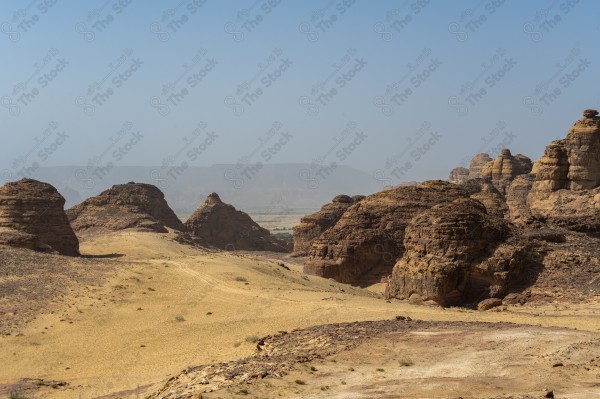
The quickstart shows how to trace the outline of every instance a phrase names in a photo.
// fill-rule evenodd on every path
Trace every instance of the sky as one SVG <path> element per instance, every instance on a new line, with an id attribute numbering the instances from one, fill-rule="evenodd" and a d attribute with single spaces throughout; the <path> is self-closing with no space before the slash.
<path id="1" fill-rule="evenodd" d="M 11 181 L 39 167 L 73 165 L 100 168 L 161 165 L 160 174 L 175 168 L 235 163 L 252 167 L 269 163 L 310 163 L 312 174 L 342 163 L 372 174 L 375 179 L 393 184 L 405 181 L 444 178 L 455 166 L 467 166 L 470 157 L 483 151 L 495 157 L 504 146 L 537 160 L 551 141 L 563 137 L 585 108 L 600 107 L 600 55 L 596 42 L 600 34 L 600 2 L 594 0 L 534 1 L 506 0 L 465 1 L 423 0 L 396 1 L 340 0 L 305 1 L 129 0 L 3 0 L 0 6 L 0 133 L 0 178 Z"/>

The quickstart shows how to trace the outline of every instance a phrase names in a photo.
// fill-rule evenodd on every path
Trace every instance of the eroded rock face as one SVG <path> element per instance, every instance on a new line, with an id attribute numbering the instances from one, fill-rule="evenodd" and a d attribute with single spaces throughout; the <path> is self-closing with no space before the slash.
<path id="1" fill-rule="evenodd" d="M 351 206 L 334 226 L 323 233 L 311 246 L 308 259 L 304 267 L 305 273 L 331 278 L 344 283 L 363 284 L 390 274 L 394 264 L 404 251 L 403 241 L 405 228 L 415 215 L 438 204 L 453 201 L 454 199 L 468 197 L 467 191 L 456 185 L 441 181 L 428 181 L 417 186 L 399 187 L 374 194 Z"/>
<path id="2" fill-rule="evenodd" d="M 325 205 L 317 212 L 302 218 L 299 225 L 294 227 L 293 231 L 294 241 L 294 250 L 291 256 L 307 256 L 310 248 L 314 240 L 318 238 L 324 231 L 334 226 L 348 208 L 355 203 L 363 199 L 365 196 L 358 196 L 350 197 L 346 195 L 339 195 L 334 197 L 331 203 Z"/>
<path id="3" fill-rule="evenodd" d="M 239 250 L 262 251 L 287 252 L 291 251 L 292 244 L 272 236 L 268 230 L 260 226 L 245 213 L 236 209 L 231 205 L 222 202 L 217 193 L 211 193 L 206 200 L 190 217 L 186 222 L 187 230 L 195 240 L 202 244 L 228 250 Z"/>
<path id="4" fill-rule="evenodd" d="M 458 167 L 454 169 L 449 173 L 449 181 L 455 184 L 462 184 L 466 182 L 470 179 L 469 175 L 470 173 L 469 169 L 462 167 Z"/>
<path id="5" fill-rule="evenodd" d="M 40 251 L 57 252 L 64 255 L 79 256 L 79 242 L 70 225 L 64 210 L 65 200 L 52 185 L 31 179 L 22 179 L 16 182 L 8 183 L 0 188 L 0 244 L 32 249 Z"/>
<path id="6" fill-rule="evenodd" d="M 546 149 L 543 157 L 536 161 L 533 169 L 536 177 L 527 198 L 528 205 L 533 216 L 573 230 L 594 234 L 600 234 L 600 118 L 596 110 L 584 110 L 584 117 L 575 123 L 568 133 L 566 139 L 553 141 Z"/>
<path id="7" fill-rule="evenodd" d="M 386 298 L 407 299 L 414 295 L 423 300 L 431 300 L 443 306 L 456 305 L 491 297 L 501 297 L 506 294 L 511 282 L 518 281 L 528 262 L 528 248 L 520 241 L 505 242 L 510 232 L 509 227 L 503 219 L 488 215 L 485 207 L 481 202 L 469 198 L 438 205 L 415 216 L 406 229 L 404 244 L 406 249 L 403 256 L 395 265 L 386 290 Z"/>
<path id="8" fill-rule="evenodd" d="M 533 217 L 528 201 L 528 196 L 534 183 L 536 178 L 534 174 L 525 174 L 516 177 L 512 182 L 509 187 L 506 194 L 506 203 L 508 207 L 508 219 L 512 222 L 518 225 L 522 225 L 530 223 L 532 221 Z"/>
<path id="9" fill-rule="evenodd" d="M 147 184 L 131 182 L 127 184 L 115 185 L 97 196 L 90 198 L 68 210 L 67 214 L 76 233 L 98 233 L 128 229 L 166 233 L 168 227 L 177 231 L 185 231 L 185 227 L 168 205 L 161 190 L 154 186 Z"/>
<path id="10" fill-rule="evenodd" d="M 484 153 L 480 153 L 473 157 L 470 162 L 469 171 L 469 178 L 479 178 L 483 177 L 483 168 L 489 163 L 493 161 L 493 160 L 489 155 Z"/>
<path id="11" fill-rule="evenodd" d="M 506 217 L 508 213 L 508 207 L 503 195 L 498 190 L 489 180 L 481 178 L 467 180 L 467 181 L 461 185 L 470 195 L 471 198 L 478 200 L 486 207 L 488 214 L 502 218 Z"/>
<path id="12" fill-rule="evenodd" d="M 529 158 L 521 154 L 514 156 L 511 153 L 509 149 L 503 149 L 500 155 L 493 160 L 493 162 L 487 163 L 482 169 L 481 173 L 484 178 L 490 179 L 499 191 L 504 195 L 506 192 L 509 185 L 517 176 L 530 173 L 532 169 L 532 163 Z"/>

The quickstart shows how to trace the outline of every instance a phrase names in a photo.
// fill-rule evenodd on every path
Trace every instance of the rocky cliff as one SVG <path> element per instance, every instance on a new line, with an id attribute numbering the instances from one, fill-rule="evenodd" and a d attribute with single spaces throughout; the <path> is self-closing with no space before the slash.
<path id="1" fill-rule="evenodd" d="M 64 255 L 79 256 L 79 242 L 70 225 L 64 210 L 65 200 L 53 186 L 31 179 L 23 179 L 16 182 L 7 183 L 0 188 L 0 244 L 28 248 L 40 251 L 57 252 Z"/>
<path id="2" fill-rule="evenodd" d="M 186 222 L 186 226 L 192 238 L 201 244 L 228 250 L 241 250 L 287 252 L 291 251 L 292 244 L 271 235 L 269 231 L 257 224 L 245 213 L 236 209 L 231 205 L 223 203 L 217 193 L 211 193 L 205 201 L 190 217 Z"/>
<path id="3" fill-rule="evenodd" d="M 115 185 L 97 196 L 89 198 L 68 210 L 67 214 L 76 233 L 97 233 L 130 229 L 166 233 L 168 228 L 183 232 L 186 228 L 168 205 L 161 190 L 151 184 L 135 183 L 131 182 L 127 184 Z"/>

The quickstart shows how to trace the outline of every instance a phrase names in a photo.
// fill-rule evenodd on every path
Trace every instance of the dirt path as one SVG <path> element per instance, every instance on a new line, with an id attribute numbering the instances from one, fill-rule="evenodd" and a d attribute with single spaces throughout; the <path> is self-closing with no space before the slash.
<path id="1" fill-rule="evenodd" d="M 16 334 L 0 336 L 0 358 L 9 360 L 9 366 L 0 368 L 0 395 L 20 379 L 28 378 L 67 382 L 67 387 L 42 389 L 48 398 L 78 397 L 91 398 L 159 383 L 191 366 L 239 359 L 253 354 L 256 337 L 329 323 L 390 319 L 399 314 L 422 320 L 485 322 L 509 321 L 513 323 L 572 328 L 594 332 L 600 331 L 600 301 L 577 305 L 553 304 L 538 308 L 524 307 L 502 312 L 483 312 L 412 305 L 400 302 L 386 302 L 377 293 L 302 274 L 296 267 L 286 270 L 273 261 L 234 254 L 204 251 L 181 245 L 157 234 L 127 233 L 82 242 L 82 251 L 89 254 L 122 254 L 103 263 L 103 281 L 64 292 L 60 302 L 53 303 L 52 312 L 45 312 L 47 300 L 39 303 L 38 314 Z M 71 264 L 82 275 L 91 273 L 101 259 Z M 18 282 L 27 289 L 27 279 Z M 65 279 L 47 280 L 59 283 Z M 10 295 L 3 300 L 11 302 Z"/>

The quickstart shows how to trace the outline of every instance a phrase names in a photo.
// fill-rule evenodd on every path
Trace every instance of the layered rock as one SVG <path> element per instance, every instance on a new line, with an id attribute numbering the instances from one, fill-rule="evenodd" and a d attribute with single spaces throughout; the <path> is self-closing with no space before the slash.
<path id="1" fill-rule="evenodd" d="M 449 181 L 455 184 L 463 184 L 467 182 L 470 178 L 470 170 L 466 168 L 462 167 L 458 167 L 450 171 L 449 176 Z"/>
<path id="2" fill-rule="evenodd" d="M 193 238 L 201 244 L 228 250 L 240 250 L 286 252 L 291 252 L 292 243 L 272 236 L 268 230 L 260 226 L 245 213 L 236 209 L 231 205 L 222 202 L 220 198 L 215 192 L 208 196 L 206 200 L 190 217 L 186 222 L 186 227 Z"/>
<path id="3" fill-rule="evenodd" d="M 0 244 L 27 248 L 40 251 L 57 252 L 64 255 L 79 256 L 79 241 L 70 225 L 64 210 L 65 200 L 52 185 L 31 179 L 22 179 L 16 182 L 8 183 L 0 188 Z"/>
<path id="4" fill-rule="evenodd" d="M 508 207 L 504 197 L 498 190 L 489 180 L 481 178 L 468 180 L 460 186 L 469 192 L 471 198 L 478 200 L 485 206 L 489 214 L 502 218 L 507 216 L 508 212 Z"/>
<path id="5" fill-rule="evenodd" d="M 493 160 L 487 153 L 481 153 L 474 156 L 470 162 L 469 171 L 469 178 L 479 178 L 483 177 L 483 168 L 489 163 L 493 161 Z"/>
<path id="6" fill-rule="evenodd" d="M 553 141 L 546 149 L 543 157 L 536 161 L 533 169 L 536 176 L 527 200 L 531 212 L 534 217 L 578 231 L 594 234 L 600 234 L 600 118 L 596 110 L 585 110 L 583 118 L 576 122 L 568 133 L 566 139 Z"/>
<path id="7" fill-rule="evenodd" d="M 415 216 L 406 229 L 404 244 L 406 249 L 403 256 L 395 265 L 386 290 L 386 297 L 404 299 L 416 296 L 420 299 L 433 301 L 443 306 L 455 305 L 478 301 L 490 297 L 501 297 L 507 293 L 510 286 L 520 280 L 526 267 L 530 263 L 527 246 L 516 241 L 505 243 L 510 231 L 504 219 L 488 215 L 485 206 L 479 201 L 472 199 L 459 199 L 450 203 L 440 204 Z"/>
<path id="8" fill-rule="evenodd" d="M 311 246 L 308 259 L 304 267 L 305 273 L 331 278 L 344 283 L 362 284 L 390 274 L 394 264 L 404 251 L 403 241 L 405 228 L 415 215 L 438 204 L 452 201 L 458 198 L 468 197 L 467 191 L 459 186 L 444 181 L 429 181 L 416 186 L 399 187 L 374 194 L 351 206 L 334 226 L 323 233 Z"/>
<path id="9" fill-rule="evenodd" d="M 512 155 L 509 149 L 503 149 L 497 158 L 483 166 L 481 173 L 482 177 L 489 179 L 504 196 L 510 184 L 517 176 L 530 173 L 532 169 L 532 163 L 530 159 L 522 154 Z"/>
<path id="10" fill-rule="evenodd" d="M 523 174 L 514 179 L 507 190 L 506 197 L 506 203 L 508 207 L 508 219 L 512 222 L 518 225 L 523 225 L 531 223 L 533 219 L 533 216 L 528 201 L 528 196 L 535 181 L 535 174 Z"/>
<path id="11" fill-rule="evenodd" d="M 350 197 L 346 195 L 339 195 L 333 198 L 332 202 L 325 205 L 317 212 L 302 218 L 299 225 L 294 227 L 293 231 L 294 241 L 294 248 L 292 256 L 307 256 L 310 248 L 314 240 L 318 238 L 322 233 L 336 224 L 343 214 L 350 206 L 364 198 L 364 196 L 358 196 Z"/>
<path id="12" fill-rule="evenodd" d="M 67 214 L 76 233 L 98 233 L 130 229 L 163 233 L 168 232 L 168 228 L 178 231 L 185 231 L 185 227 L 167 203 L 161 190 L 153 185 L 131 182 L 127 184 L 116 185 L 96 196 L 90 198 L 68 210 Z"/>

